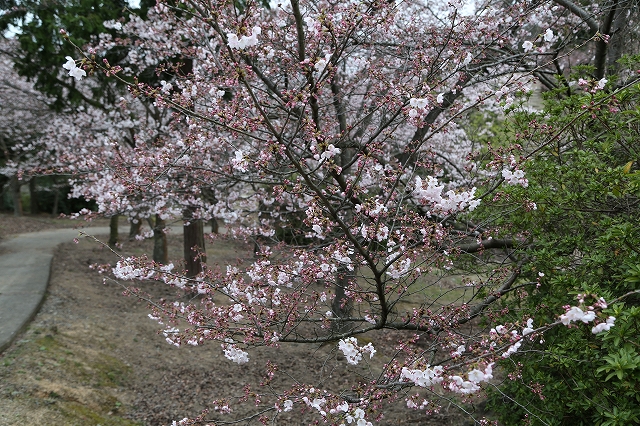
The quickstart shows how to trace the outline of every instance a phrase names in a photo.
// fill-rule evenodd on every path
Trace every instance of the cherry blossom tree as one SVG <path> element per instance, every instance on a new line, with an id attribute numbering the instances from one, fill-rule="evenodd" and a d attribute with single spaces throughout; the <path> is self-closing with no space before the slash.
<path id="1" fill-rule="evenodd" d="M 500 113 L 521 107 L 532 87 L 533 78 L 556 66 L 557 55 L 582 54 L 584 48 L 556 47 L 586 18 L 569 7 L 555 8 L 536 2 L 476 4 L 474 11 L 458 2 L 309 1 L 232 3 L 196 1 L 159 2 L 146 17 L 105 23 L 123 33 L 121 37 L 102 36 L 92 51 L 65 65 L 71 77 L 103 73 L 127 83 L 132 96 L 148 99 L 173 112 L 175 133 L 163 140 L 162 149 L 137 151 L 119 163 L 121 172 L 108 175 L 110 188 L 127 187 L 127 191 L 111 190 L 112 204 L 123 202 L 126 193 L 145 192 L 160 200 L 165 176 L 169 185 L 199 186 L 181 201 L 197 217 L 208 217 L 212 209 L 195 196 L 205 188 L 215 194 L 217 214 L 228 223 L 231 236 L 242 238 L 260 235 L 258 257 L 248 265 L 204 270 L 195 277 L 185 277 L 144 259 L 122 258 L 112 272 L 118 280 L 154 278 L 202 295 L 197 303 L 155 303 L 152 317 L 164 324 L 167 341 L 173 345 L 217 343 L 228 360 L 241 364 L 251 361 L 251 348 L 295 343 L 335 345 L 349 364 L 371 361 L 369 373 L 346 388 L 326 388 L 312 378 L 260 400 L 262 416 L 307 406 L 331 424 L 367 424 L 383 415 L 382 401 L 400 401 L 410 409 L 436 411 L 447 393 L 468 396 L 478 392 L 492 379 L 495 360 L 508 358 L 540 337 L 546 328 L 577 323 L 597 323 L 593 330 L 606 333 L 616 321 L 600 313 L 608 304 L 598 297 L 558 312 L 557 320 L 540 324 L 531 312 L 505 322 L 499 301 L 526 288 L 535 288 L 540 280 L 522 280 L 522 269 L 529 259 L 519 251 L 529 243 L 527 232 L 494 226 L 503 212 L 506 187 L 528 188 L 526 159 L 535 154 L 516 141 L 480 146 L 465 133 L 465 120 L 480 109 Z M 123 66 L 99 60 L 100 53 L 121 46 L 128 48 L 127 62 L 143 69 L 152 65 L 164 79 L 157 84 L 131 81 Z M 364 337 L 393 331 L 401 336 L 397 345 L 383 353 Z M 538 207 L 525 196 L 506 206 L 510 211 L 529 212 Z M 227 399 L 215 406 L 221 415 L 233 407 Z M 596 32 L 585 38 L 598 46 L 605 34 Z M 274 362 L 268 369 L 269 378 L 285 367 Z M 475 213 L 500 205 L 493 217 Z M 606 83 L 596 78 L 591 84 L 601 91 Z"/>
<path id="2" fill-rule="evenodd" d="M 50 120 L 32 121 L 38 132 L 19 154 L 32 158 L 31 163 L 21 162 L 19 172 L 23 177 L 41 173 L 74 175 L 72 196 L 99 200 L 99 214 L 110 216 L 112 230 L 109 244 L 114 247 L 118 240 L 118 216 L 124 214 L 132 221 L 132 233 L 153 210 L 143 204 L 139 197 L 131 197 L 130 202 L 113 203 L 108 198 L 114 180 L 107 177 L 112 173 L 118 172 L 118 155 L 134 155 L 136 144 L 147 149 L 161 140 L 165 132 L 169 132 L 170 114 L 140 100 L 133 100 L 112 80 L 86 81 L 86 73 L 70 56 L 66 56 L 62 72 L 52 74 L 45 69 L 53 58 L 36 58 L 29 54 L 33 49 L 56 52 L 51 57 L 59 57 L 71 47 L 49 37 L 43 37 L 41 33 L 51 30 L 48 18 L 34 23 L 24 18 L 24 13 L 39 15 L 42 11 L 39 5 L 21 1 L 11 9 L 7 6 L 0 20 L 0 28 L 4 28 L 10 21 L 18 26 L 17 34 L 11 41 L 13 47 L 11 61 L 7 58 L 6 66 L 11 68 L 8 79 L 18 78 L 13 68 L 36 80 L 36 86 L 52 95 L 41 105 Z M 119 15 L 111 8 L 96 19 L 92 12 L 80 13 L 81 8 L 93 8 L 91 1 L 65 6 L 56 4 L 55 13 L 60 15 L 59 23 L 69 26 L 77 41 L 97 30 L 104 30 L 102 19 Z M 156 213 L 153 223 L 158 248 L 155 259 L 166 264 L 165 219 L 175 216 L 175 208 L 164 204 L 161 213 Z M 18 134 L 26 135 L 33 132 L 17 119 L 14 126 L 6 126 Z M 4 116 L 17 118 L 20 108 L 15 108 Z M 121 52 L 108 51 L 108 58 L 118 58 Z M 18 171 L 17 162 L 11 162 L 13 173 L 17 176 Z M 55 106 L 59 115 L 54 116 L 49 106 Z M 30 91 L 44 99 L 30 84 Z M 86 26 L 85 17 L 96 25 Z M 164 191 L 164 198 L 172 199 L 170 194 Z M 123 99 L 116 105 L 112 103 L 119 97 Z M 7 96 L 6 109 L 12 105 Z M 121 193 L 125 187 L 118 185 L 118 189 Z M 166 215 L 170 208 L 174 211 L 171 215 Z M 10 182 L 18 183 L 17 177 Z M 16 145 L 17 150 L 24 145 Z M 33 148 L 38 143 L 38 150 Z"/>
<path id="3" fill-rule="evenodd" d="M 169 172 L 152 181 L 138 171 L 146 169 L 161 170 L 181 155 L 180 138 L 172 124 L 171 113 L 125 94 L 116 105 L 97 108 L 81 107 L 70 113 L 57 115 L 46 129 L 46 134 L 39 139 L 42 148 L 38 157 L 45 166 L 38 169 L 39 173 L 64 173 L 72 178 L 70 182 L 72 188 L 71 197 L 81 197 L 95 201 L 97 205 L 97 212 L 83 211 L 82 215 L 114 217 L 125 215 L 133 224 L 140 224 L 147 219 L 154 218 L 151 224 L 158 248 L 154 251 L 154 260 L 160 263 L 167 263 L 166 238 L 165 231 L 167 220 L 182 216 L 182 205 L 190 199 L 198 189 L 186 184 L 180 178 Z M 70 75 L 83 77 L 73 60 L 65 64 Z M 117 240 L 117 234 L 111 236 L 109 245 L 113 246 Z M 176 144 L 166 144 L 167 140 L 175 140 Z M 138 191 L 142 187 L 146 187 L 147 191 Z M 138 165 L 131 169 L 131 164 Z"/>
<path id="4" fill-rule="evenodd" d="M 52 115 L 49 105 L 49 100 L 40 92 L 34 89 L 32 84 L 17 75 L 13 68 L 13 56 L 15 52 L 15 44 L 8 40 L 3 40 L 0 44 L 0 155 L 0 174 L 7 178 L 6 188 L 11 194 L 15 215 L 22 215 L 22 204 L 20 196 L 20 188 L 22 181 L 21 171 L 33 167 L 39 139 L 43 131 L 41 123 L 50 119 Z M 6 192 L 3 187 L 2 193 Z"/>

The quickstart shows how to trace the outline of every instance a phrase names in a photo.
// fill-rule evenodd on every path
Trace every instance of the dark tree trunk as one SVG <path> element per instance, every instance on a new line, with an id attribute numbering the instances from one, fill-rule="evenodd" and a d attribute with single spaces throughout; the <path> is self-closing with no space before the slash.
<path id="1" fill-rule="evenodd" d="M 349 324 L 342 320 L 350 317 L 352 313 L 352 300 L 345 294 L 351 282 L 356 279 L 356 269 L 350 271 L 345 267 L 340 266 L 336 273 L 335 296 L 332 302 L 332 311 L 336 320 L 332 322 L 332 332 L 335 334 L 343 333 L 348 330 Z"/>
<path id="2" fill-rule="evenodd" d="M 612 35 L 608 47 L 608 54 L 607 61 L 608 75 L 615 75 L 619 69 L 617 62 L 624 54 L 632 54 L 634 43 L 637 43 L 637 30 L 636 26 L 630 26 L 628 22 L 633 22 L 638 18 L 632 14 L 637 14 L 636 8 L 619 7 L 616 13 L 611 30 Z"/>
<path id="3" fill-rule="evenodd" d="M 132 219 L 130 223 L 130 228 L 128 237 L 129 241 L 131 241 L 135 239 L 138 235 L 140 235 L 142 225 L 142 221 L 139 219 Z"/>
<path id="4" fill-rule="evenodd" d="M 110 248 L 115 249 L 118 242 L 118 222 L 119 216 L 115 215 L 110 217 L 110 234 L 108 244 Z"/>
<path id="5" fill-rule="evenodd" d="M 29 181 L 30 203 L 30 213 L 34 215 L 38 214 L 39 213 L 38 208 L 36 185 L 36 178 L 34 177 Z"/>
<path id="6" fill-rule="evenodd" d="M 184 228 L 184 256 L 187 278 L 193 278 L 203 271 L 203 265 L 206 261 L 203 221 L 198 219 L 193 219 L 193 208 L 188 208 L 183 211 Z"/>
<path id="7" fill-rule="evenodd" d="M 10 191 L 12 199 L 14 212 L 14 216 L 23 216 L 23 211 L 20 190 L 20 183 L 17 176 L 12 176 L 10 180 Z"/>
<path id="8" fill-rule="evenodd" d="M 265 244 L 264 237 L 260 235 L 256 235 L 253 237 L 254 245 L 253 251 L 254 253 L 254 258 L 258 258 L 261 254 L 263 249 L 263 247 Z"/>
<path id="9" fill-rule="evenodd" d="M 219 232 L 219 224 L 216 218 L 215 217 L 211 219 L 211 232 L 214 234 L 218 234 Z"/>
<path id="10" fill-rule="evenodd" d="M 168 251 L 167 238 L 166 234 L 164 230 L 166 226 L 166 222 L 161 218 L 159 214 L 155 214 L 155 222 L 153 225 L 154 240 L 153 257 L 153 261 L 162 265 L 168 264 Z"/>
<path id="11" fill-rule="evenodd" d="M 55 184 L 54 184 L 53 188 L 54 192 L 54 199 L 52 211 L 52 216 L 55 217 L 58 215 L 59 195 L 59 190 Z"/>

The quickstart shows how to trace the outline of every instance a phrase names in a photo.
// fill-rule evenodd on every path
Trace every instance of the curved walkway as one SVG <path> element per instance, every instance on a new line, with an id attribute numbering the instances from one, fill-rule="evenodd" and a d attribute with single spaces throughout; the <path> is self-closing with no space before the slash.
<path id="1" fill-rule="evenodd" d="M 8 238 L 0 242 L 0 353 L 8 347 L 35 315 L 38 311 L 44 299 L 49 280 L 50 270 L 54 250 L 59 244 L 71 241 L 79 235 L 79 230 L 73 229 L 57 229 L 48 231 L 20 234 Z M 80 230 L 90 235 L 108 235 L 109 227 L 97 227 Z"/>

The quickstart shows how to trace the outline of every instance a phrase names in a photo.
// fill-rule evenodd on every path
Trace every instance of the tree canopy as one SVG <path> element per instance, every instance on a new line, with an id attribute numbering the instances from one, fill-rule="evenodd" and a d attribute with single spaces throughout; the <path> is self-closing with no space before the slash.
<path id="1" fill-rule="evenodd" d="M 281 375 L 286 387 L 262 393 L 256 411 L 264 422 L 296 407 L 309 410 L 328 423 L 367 425 L 383 416 L 387 402 L 430 413 L 449 401 L 469 402 L 483 390 L 494 389 L 495 410 L 510 424 L 627 424 L 637 421 L 637 355 L 638 215 L 638 88 L 635 58 L 622 58 L 621 34 L 634 34 L 635 5 L 627 2 L 485 2 L 471 12 L 459 2 L 305 1 L 274 3 L 189 1 L 158 3 L 143 15 L 78 15 L 78 7 L 101 14 L 96 2 L 54 3 L 48 16 L 39 17 L 37 3 L 3 16 L 3 22 L 22 22 L 20 67 L 62 106 L 64 98 L 86 100 L 87 107 L 57 121 L 41 140 L 45 160 L 55 157 L 53 169 L 73 173 L 73 192 L 95 200 L 101 215 L 126 214 L 133 220 L 155 216 L 158 221 L 181 216 L 187 221 L 224 219 L 230 238 L 254 242 L 256 257 L 245 264 L 219 265 L 185 273 L 142 256 L 118 260 L 111 270 L 113 280 L 154 279 L 198 296 L 185 303 L 162 300 L 153 304 L 151 317 L 159 322 L 170 345 L 212 345 L 232 363 L 250 363 L 252 349 L 290 344 L 331 345 L 349 366 L 368 362 L 368 368 L 347 384 L 328 384 L 319 375 L 300 381 Z M 212 421 L 228 413 L 231 397 L 222 395 Z M 398 344 L 381 350 L 373 336 L 393 335 Z M 541 108 L 528 101 L 542 86 L 546 90 Z M 266 373 L 271 378 L 287 366 L 274 359 Z M 495 383 L 496 367 L 511 374 L 502 387 Z M 500 409 L 501 398 L 520 403 L 518 410 Z M 62 26 L 66 37 L 39 44 Z M 129 90 L 110 92 L 96 77 Z M 203 258 L 203 253 L 190 245 L 186 257 Z"/>

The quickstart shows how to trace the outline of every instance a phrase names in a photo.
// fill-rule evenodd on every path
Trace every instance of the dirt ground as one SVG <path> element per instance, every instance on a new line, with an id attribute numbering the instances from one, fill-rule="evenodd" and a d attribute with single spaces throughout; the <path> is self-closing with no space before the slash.
<path id="1" fill-rule="evenodd" d="M 49 215 L 39 215 L 35 216 L 29 215 L 18 217 L 8 213 L 0 213 L 0 239 L 12 234 L 18 234 L 28 232 L 35 232 L 45 230 L 60 228 L 72 228 L 76 225 L 85 223 L 81 220 L 72 220 L 64 218 L 54 218 Z M 100 226 L 108 226 L 108 220 L 99 220 Z"/>
<path id="2" fill-rule="evenodd" d="M 220 397 L 241 396 L 245 385 L 265 394 L 270 390 L 258 386 L 264 376 L 266 361 L 271 360 L 286 368 L 287 377 L 273 386 L 305 379 L 309 372 L 325 371 L 320 386 L 338 388 L 359 371 L 337 356 L 333 347 L 283 346 L 280 350 L 266 349 L 251 352 L 249 364 L 237 365 L 225 359 L 217 344 L 179 348 L 170 346 L 158 332 L 159 325 L 148 318 L 149 311 L 146 302 L 122 295 L 123 289 L 113 282 L 103 283 L 103 278 L 88 266 L 95 263 L 115 263 L 114 255 L 94 242 L 83 240 L 78 244 L 64 244 L 58 248 L 54 257 L 48 294 L 41 310 L 27 330 L 0 357 L 0 426 L 19 425 L 97 425 L 108 426 L 141 425 L 164 425 L 183 418 L 196 416 Z M 469 420 L 452 407 L 444 407 L 440 414 L 428 416 L 399 404 L 390 409 L 379 425 L 468 425 Z M 43 217 L 16 218 L 0 214 L 0 238 L 16 233 L 69 226 L 69 221 L 57 221 Z M 245 418 L 257 410 L 254 399 L 235 406 L 231 414 L 210 413 L 207 418 L 221 424 L 235 420 L 239 424 L 260 424 L 256 418 Z M 208 257 L 221 263 L 250 256 L 249 246 L 226 243 L 207 247 Z M 271 425 L 305 425 L 321 419 L 318 415 L 294 410 L 278 415 Z M 142 282 L 136 285 L 156 298 L 173 298 L 177 290 L 158 282 Z M 152 250 L 152 241 L 128 241 L 124 240 L 122 255 L 138 255 Z M 181 237 L 170 237 L 170 259 L 178 259 L 181 252 Z M 375 346 L 392 345 L 392 338 L 382 337 Z M 121 228 L 121 238 L 129 231 L 124 224 Z"/>

